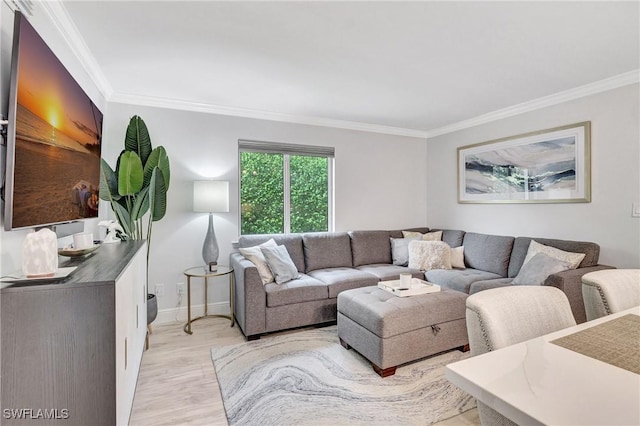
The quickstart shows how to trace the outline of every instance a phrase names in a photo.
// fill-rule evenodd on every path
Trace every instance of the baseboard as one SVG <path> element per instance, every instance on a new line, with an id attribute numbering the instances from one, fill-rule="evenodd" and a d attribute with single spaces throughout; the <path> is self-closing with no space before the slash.
<path id="1" fill-rule="evenodd" d="M 157 325 L 175 323 L 186 323 L 187 319 L 187 309 L 185 305 L 178 308 L 172 308 L 159 310 L 157 317 L 153 324 Z M 229 303 L 227 302 L 208 303 L 208 314 L 229 315 L 230 311 Z M 204 304 L 192 305 L 191 310 L 191 315 L 193 319 L 204 314 Z M 178 319 L 176 321 L 176 314 Z"/>

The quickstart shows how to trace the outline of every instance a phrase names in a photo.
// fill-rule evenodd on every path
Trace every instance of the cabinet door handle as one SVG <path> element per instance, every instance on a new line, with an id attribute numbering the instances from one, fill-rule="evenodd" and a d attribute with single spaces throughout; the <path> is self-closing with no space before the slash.
<path id="1" fill-rule="evenodd" d="M 139 327 L 139 306 L 137 303 L 136 308 L 136 329 L 140 328 Z"/>
<path id="2" fill-rule="evenodd" d="M 127 368 L 127 353 L 128 355 L 127 346 L 127 338 L 125 338 L 124 343 L 124 365 L 125 371 Z"/>

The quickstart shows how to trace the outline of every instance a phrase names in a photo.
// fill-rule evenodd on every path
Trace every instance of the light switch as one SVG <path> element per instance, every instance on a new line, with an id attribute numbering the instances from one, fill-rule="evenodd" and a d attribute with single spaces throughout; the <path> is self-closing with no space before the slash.
<path id="1" fill-rule="evenodd" d="M 632 217 L 639 217 L 640 219 L 640 203 L 633 203 L 632 206 Z"/>

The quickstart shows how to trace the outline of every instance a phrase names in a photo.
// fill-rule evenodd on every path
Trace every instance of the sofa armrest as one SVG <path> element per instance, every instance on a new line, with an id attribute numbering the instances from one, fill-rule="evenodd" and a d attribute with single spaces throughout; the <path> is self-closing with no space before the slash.
<path id="1" fill-rule="evenodd" d="M 546 280 L 543 285 L 553 286 L 563 291 L 566 295 L 568 299 L 575 319 L 577 323 L 582 323 L 586 321 L 586 315 L 582 291 L 582 276 L 590 272 L 606 269 L 615 269 L 615 267 L 604 265 L 596 265 L 596 266 L 580 268 L 566 271 L 550 275 Z"/>
<path id="2" fill-rule="evenodd" d="M 230 264 L 234 269 L 234 313 L 238 324 L 247 338 L 258 335 L 266 331 L 266 293 L 257 269 L 254 264 L 238 253 L 231 253 L 230 258 Z"/>

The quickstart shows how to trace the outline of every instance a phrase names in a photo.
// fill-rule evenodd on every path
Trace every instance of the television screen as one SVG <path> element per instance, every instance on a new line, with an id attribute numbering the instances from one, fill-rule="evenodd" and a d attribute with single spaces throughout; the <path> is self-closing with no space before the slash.
<path id="1" fill-rule="evenodd" d="M 4 223 L 7 230 L 67 222 L 97 216 L 98 212 L 101 142 L 103 115 L 21 13 L 15 13 L 10 92 Z"/>

